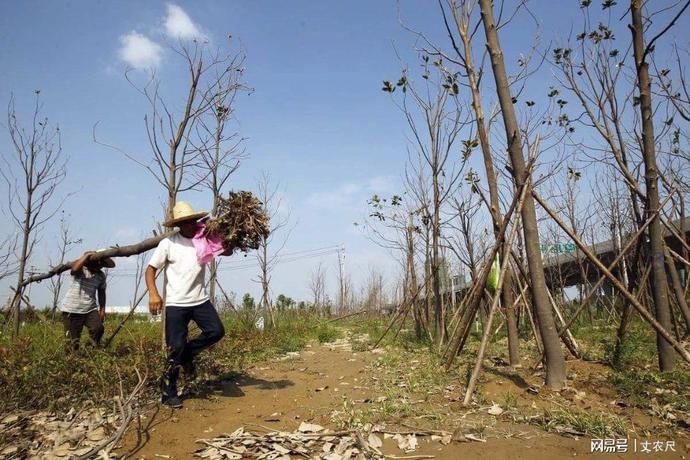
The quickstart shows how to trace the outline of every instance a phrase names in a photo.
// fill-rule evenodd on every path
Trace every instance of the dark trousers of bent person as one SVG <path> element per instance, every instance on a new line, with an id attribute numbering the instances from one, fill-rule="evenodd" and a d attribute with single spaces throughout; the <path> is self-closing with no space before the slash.
<path id="1" fill-rule="evenodd" d="M 62 312 L 62 318 L 65 332 L 71 347 L 76 351 L 80 345 L 80 339 L 84 326 L 86 326 L 91 340 L 95 345 L 99 344 L 104 332 L 104 327 L 97 310 L 93 310 L 85 314 L 76 313 Z"/>
<path id="2" fill-rule="evenodd" d="M 205 349 L 217 342 L 224 336 L 225 332 L 224 328 L 216 310 L 209 300 L 199 305 L 188 307 L 166 306 L 166 343 L 169 351 L 168 360 L 167 377 L 174 382 L 179 371 L 178 366 L 184 367 L 192 362 L 195 356 Z M 190 321 L 194 321 L 201 331 L 199 335 L 188 341 L 188 327 Z"/>

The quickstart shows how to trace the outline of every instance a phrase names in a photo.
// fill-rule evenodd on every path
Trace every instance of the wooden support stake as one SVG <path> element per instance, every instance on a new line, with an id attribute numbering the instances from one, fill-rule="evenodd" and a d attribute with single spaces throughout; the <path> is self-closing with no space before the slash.
<path id="1" fill-rule="evenodd" d="M 452 335 L 447 348 L 443 356 L 444 365 L 447 371 L 450 368 L 456 356 L 463 348 L 471 327 L 472 322 L 476 315 L 488 277 L 492 263 L 496 256 L 505 239 L 505 234 L 512 216 L 518 207 L 521 209 L 527 190 L 531 183 L 529 179 L 534 161 L 533 158 L 528 165 L 525 172 L 526 178 L 518 194 L 516 193 L 497 234 L 496 241 L 487 258 L 488 263 L 486 263 L 473 283 L 472 287 L 467 295 L 466 307 L 464 310 L 458 325 Z"/>
<path id="2" fill-rule="evenodd" d="M 488 342 L 491 336 L 491 327 L 495 312 L 499 303 L 507 269 L 510 265 L 508 261 L 508 255 L 519 227 L 518 223 L 519 219 L 516 218 L 508 238 L 506 242 L 502 256 L 504 263 L 500 270 L 498 283 L 494 295 L 489 312 L 480 344 L 477 357 L 471 378 L 470 378 L 463 402 L 463 406 L 468 406 L 470 402 L 482 367 L 482 363 Z M 524 195 L 521 197 L 517 212 L 519 214 L 524 202 Z"/>
<path id="3" fill-rule="evenodd" d="M 533 195 L 535 199 L 540 205 L 551 217 L 568 235 L 591 262 L 595 264 L 600 271 L 605 274 L 613 285 L 633 306 L 639 313 L 678 353 L 686 362 L 690 363 L 690 352 L 684 349 L 682 345 L 672 337 L 669 333 L 650 313 L 637 299 L 634 295 L 630 293 L 627 289 L 604 265 L 587 247 L 573 231 L 567 227 L 551 208 L 547 205 L 534 190 Z"/>

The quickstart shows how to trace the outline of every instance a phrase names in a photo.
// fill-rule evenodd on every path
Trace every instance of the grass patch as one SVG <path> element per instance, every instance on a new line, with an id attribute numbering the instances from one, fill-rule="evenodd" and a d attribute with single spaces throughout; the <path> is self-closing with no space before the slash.
<path id="1" fill-rule="evenodd" d="M 357 418 L 369 423 L 390 422 L 413 416 L 417 419 L 424 419 L 434 427 L 439 428 L 443 426 L 444 420 L 443 411 L 434 402 L 434 395 L 440 395 L 446 386 L 456 381 L 458 377 L 454 372 L 446 372 L 437 356 L 424 349 L 411 351 L 397 348 L 391 348 L 372 363 L 377 379 L 375 383 L 376 392 L 371 395 L 372 402 L 361 407 Z"/>
<path id="2" fill-rule="evenodd" d="M 82 337 L 82 348 L 76 353 L 68 351 L 61 322 L 29 323 L 23 326 L 20 337 L 14 341 L 5 330 L 0 336 L 0 386 L 3 390 L 3 396 L 0 400 L 0 414 L 15 410 L 56 410 L 67 409 L 89 400 L 97 404 L 108 402 L 120 392 L 120 384 L 125 393 L 129 392 L 137 382 L 135 368 L 148 376 L 148 389 L 153 395 L 156 390 L 156 380 L 162 371 L 165 358 L 161 348 L 161 324 L 139 319 L 129 321 L 107 350 L 89 346 L 86 333 Z M 336 332 L 319 325 L 317 318 L 291 312 L 276 317 L 276 325 L 261 332 L 235 314 L 224 315 L 223 320 L 226 331 L 224 339 L 199 357 L 198 370 L 200 374 L 212 377 L 240 371 L 249 364 L 291 351 L 301 350 L 310 341 L 332 336 Z M 120 320 L 116 315 L 111 315 L 106 323 L 106 339 Z M 196 327 L 191 327 L 190 336 L 196 335 Z"/>
<path id="3" fill-rule="evenodd" d="M 547 431 L 554 432 L 562 432 L 570 430 L 601 438 L 610 437 L 625 436 L 627 429 L 624 421 L 617 417 L 607 414 L 600 413 L 580 412 L 565 410 L 557 410 L 553 411 L 545 411 L 538 423 Z"/>
<path id="4" fill-rule="evenodd" d="M 328 324 L 324 323 L 319 325 L 316 329 L 316 337 L 319 343 L 328 343 L 333 342 L 343 336 L 343 332 L 339 329 Z"/>
<path id="5" fill-rule="evenodd" d="M 690 370 L 680 369 L 670 372 L 662 373 L 657 371 L 645 369 L 630 370 L 615 372 L 613 376 L 613 384 L 619 394 L 626 399 L 629 404 L 641 408 L 656 408 L 669 405 L 670 408 L 690 413 L 690 399 L 687 394 L 690 387 Z"/>

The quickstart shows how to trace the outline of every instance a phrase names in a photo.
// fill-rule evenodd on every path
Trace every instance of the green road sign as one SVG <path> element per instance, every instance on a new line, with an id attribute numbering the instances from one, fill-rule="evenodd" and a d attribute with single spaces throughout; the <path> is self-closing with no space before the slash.
<path id="1" fill-rule="evenodd" d="M 578 247 L 573 243 L 555 243 L 553 244 L 540 244 L 540 249 L 542 254 L 547 255 L 552 255 L 574 253 Z"/>

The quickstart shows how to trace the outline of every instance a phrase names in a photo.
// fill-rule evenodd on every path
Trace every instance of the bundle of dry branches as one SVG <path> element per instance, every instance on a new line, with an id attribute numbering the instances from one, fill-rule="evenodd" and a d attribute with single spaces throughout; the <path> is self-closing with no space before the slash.
<path id="1" fill-rule="evenodd" d="M 207 222 L 207 234 L 222 237 L 224 248 L 235 250 L 246 252 L 253 249 L 258 249 L 261 241 L 269 236 L 269 218 L 261 201 L 247 191 L 240 191 L 236 192 L 230 192 L 227 199 L 220 197 L 217 205 L 216 216 Z"/>

